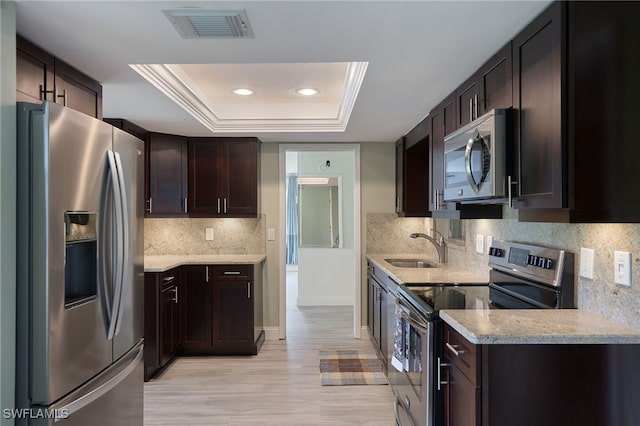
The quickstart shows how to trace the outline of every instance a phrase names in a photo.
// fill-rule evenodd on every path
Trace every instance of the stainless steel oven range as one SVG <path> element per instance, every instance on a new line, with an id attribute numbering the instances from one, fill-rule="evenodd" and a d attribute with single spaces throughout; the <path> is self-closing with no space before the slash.
<path id="1" fill-rule="evenodd" d="M 392 353 L 389 359 L 388 376 L 395 395 L 394 412 L 397 424 L 403 426 L 441 426 L 443 421 L 443 393 L 440 388 L 440 360 L 443 355 L 443 328 L 438 312 L 443 309 L 554 309 L 574 307 L 574 255 L 563 250 L 512 242 L 494 241 L 489 253 L 490 283 L 431 283 L 427 285 L 403 285 L 398 287 Z"/>

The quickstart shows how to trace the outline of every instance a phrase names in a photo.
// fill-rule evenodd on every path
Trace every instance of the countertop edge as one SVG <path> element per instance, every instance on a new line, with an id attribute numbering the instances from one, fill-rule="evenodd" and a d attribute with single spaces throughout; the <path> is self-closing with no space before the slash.
<path id="1" fill-rule="evenodd" d="M 164 272 L 177 267 L 188 265 L 202 265 L 209 264 L 213 265 L 230 264 L 250 264 L 257 265 L 263 263 L 266 259 L 266 255 L 252 255 L 241 254 L 237 255 L 163 255 L 145 256 L 145 263 L 144 272 Z M 151 264 L 147 265 L 146 259 L 151 259 Z"/>
<path id="2" fill-rule="evenodd" d="M 584 344 L 640 344 L 640 330 L 634 330 L 620 323 L 620 327 L 629 330 L 629 334 L 619 333 L 609 335 L 563 334 L 551 334 L 533 330 L 525 335 L 507 334 L 488 330 L 486 334 L 480 335 L 470 330 L 462 323 L 452 316 L 446 310 L 440 311 L 440 318 L 470 342 L 474 344 L 501 344 L 505 345 L 512 344 L 573 344 L 577 345 Z M 607 321 L 605 318 L 591 312 L 572 310 L 572 311 L 594 316 L 602 319 L 602 321 Z M 451 310 L 454 315 L 456 310 Z"/>

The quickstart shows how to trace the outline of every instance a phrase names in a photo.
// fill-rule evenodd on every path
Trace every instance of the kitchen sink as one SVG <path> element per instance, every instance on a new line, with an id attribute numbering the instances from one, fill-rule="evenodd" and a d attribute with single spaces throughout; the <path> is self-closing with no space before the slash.
<path id="1" fill-rule="evenodd" d="M 397 259 L 389 258 L 384 260 L 393 266 L 397 267 L 406 268 L 436 268 L 440 266 L 428 260 L 422 259 Z"/>

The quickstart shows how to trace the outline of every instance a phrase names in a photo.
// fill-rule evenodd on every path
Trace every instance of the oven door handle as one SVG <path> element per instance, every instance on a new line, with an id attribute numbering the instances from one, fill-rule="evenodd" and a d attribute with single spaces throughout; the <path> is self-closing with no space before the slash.
<path id="1" fill-rule="evenodd" d="M 395 396 L 394 401 L 394 416 L 399 426 L 416 426 L 416 425 L 412 417 L 406 407 L 403 405 L 398 396 Z M 410 423 L 410 425 L 405 425 L 400 422 L 399 412 L 398 409 L 399 407 L 403 409 L 407 415 L 406 417 L 407 417 Z"/>
<path id="2" fill-rule="evenodd" d="M 428 333 L 427 325 L 418 322 L 414 319 L 412 318 L 404 312 L 401 313 L 402 318 L 415 328 L 422 334 L 424 335 Z"/>

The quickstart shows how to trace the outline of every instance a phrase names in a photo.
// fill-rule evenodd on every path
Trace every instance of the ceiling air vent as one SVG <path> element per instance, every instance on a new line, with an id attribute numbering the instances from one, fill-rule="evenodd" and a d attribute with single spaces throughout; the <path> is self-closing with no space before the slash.
<path id="1" fill-rule="evenodd" d="M 163 11 L 167 17 L 174 26 L 182 38 L 190 39 L 235 38 L 254 38 L 253 33 L 249 25 L 247 17 L 244 9 L 224 10 L 210 10 L 191 8 L 165 10 Z"/>

